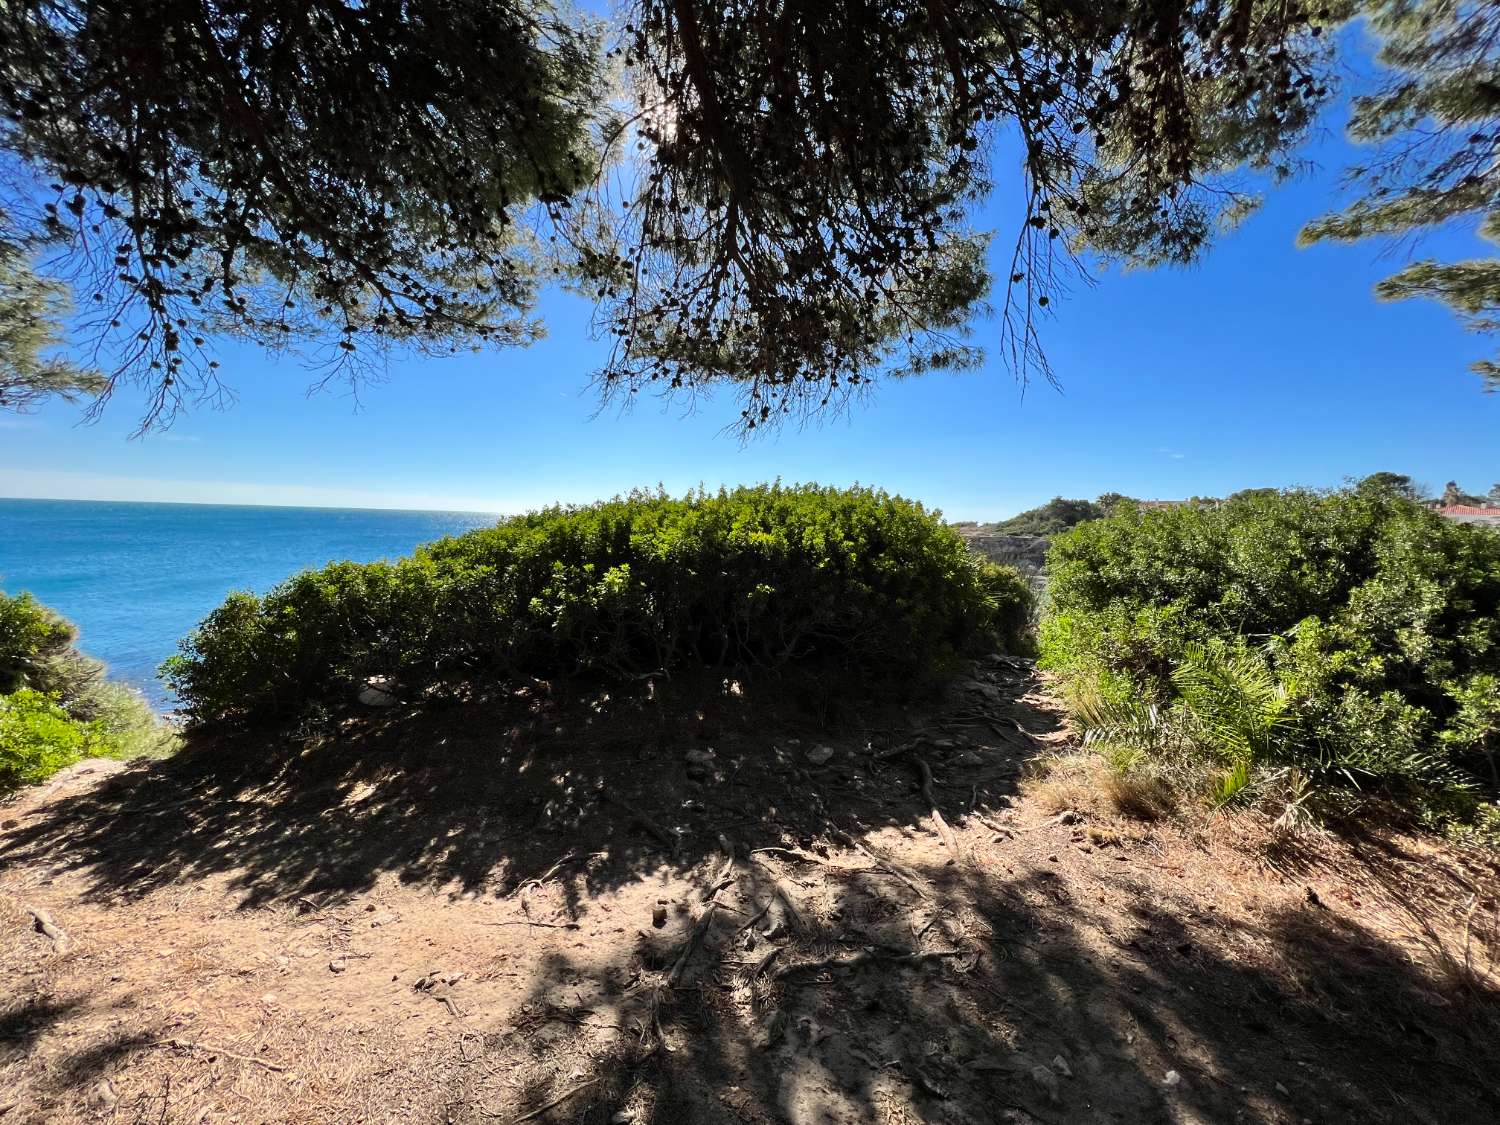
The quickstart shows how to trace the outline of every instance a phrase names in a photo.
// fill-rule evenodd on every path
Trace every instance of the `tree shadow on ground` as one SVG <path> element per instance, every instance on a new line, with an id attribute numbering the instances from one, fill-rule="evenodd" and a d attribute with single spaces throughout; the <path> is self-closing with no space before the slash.
<path id="1" fill-rule="evenodd" d="M 966 746 L 976 763 L 945 771 L 946 798 L 993 803 L 1014 790 L 1025 740 L 1016 728 L 1055 730 L 1057 716 L 1018 701 L 1025 668 L 999 657 L 972 681 L 994 696 L 980 732 L 942 707 L 916 712 L 872 700 L 856 719 L 829 728 L 800 707 L 725 692 L 685 705 L 679 700 L 551 699 L 546 693 L 350 718 L 336 734 L 305 742 L 243 734 L 193 735 L 180 755 L 126 770 L 85 793 L 59 800 L 0 840 L 0 863 L 39 862 L 88 873 L 97 900 L 128 900 L 174 884 L 222 874 L 243 891 L 245 907 L 300 898 L 338 898 L 368 890 L 383 874 L 460 893 L 505 895 L 576 852 L 580 841 L 608 842 L 604 862 L 591 864 L 584 890 L 591 894 L 667 861 L 686 869 L 718 849 L 717 836 L 732 830 L 758 846 L 827 832 L 911 823 L 926 810 L 911 764 L 875 758 L 880 751 L 924 734 L 934 768 Z M 808 752 L 821 743 L 834 747 L 833 758 L 821 765 Z"/>
<path id="2" fill-rule="evenodd" d="M 48 803 L 0 838 L 0 862 L 75 873 L 92 901 L 123 905 L 165 889 L 218 878 L 244 909 L 301 902 L 320 912 L 393 878 L 446 895 L 512 897 L 566 869 L 563 908 L 666 871 L 690 889 L 695 909 L 660 930 L 643 927 L 581 953 L 562 943 L 533 971 L 522 1013 L 506 1027 L 459 1032 L 454 1077 L 413 1120 L 479 1121 L 501 1116 L 551 1122 L 797 1122 L 1491 1122 L 1500 1118 L 1500 1000 L 1481 974 L 1461 982 L 1347 911 L 1334 914 L 1311 902 L 1254 912 L 1218 908 L 1211 863 L 1180 884 L 1142 848 L 1090 844 L 1063 820 L 1021 827 L 1005 819 L 1025 759 L 1058 725 L 1025 665 L 996 658 L 930 706 L 869 705 L 832 727 L 799 710 L 724 692 L 691 706 L 524 696 L 357 719 L 318 742 L 199 737 L 178 759 L 131 768 L 87 792 Z M 953 824 L 951 842 L 938 832 L 934 802 Z M 80 1053 L 81 1073 L 99 1074 L 97 1061 Z"/>
<path id="3" fill-rule="evenodd" d="M 513 1066 L 518 1046 L 541 1076 L 559 1071 L 557 1034 L 595 1022 L 621 1029 L 612 1044 L 598 1039 L 584 1068 L 570 1055 L 566 1077 L 532 1079 L 517 1105 L 536 1106 L 593 1082 L 540 1120 L 588 1122 L 1303 1122 L 1491 1122 L 1500 1118 L 1500 1091 L 1492 1080 L 1500 1061 L 1500 992 L 1459 996 L 1379 934 L 1311 907 L 1278 911 L 1253 926 L 1205 912 L 1201 895 L 1164 895 L 1159 885 L 1126 879 L 1103 910 L 1043 868 L 999 878 L 979 867 L 909 868 L 934 892 L 927 902 L 892 881 L 848 883 L 825 902 L 825 926 L 808 911 L 800 931 L 786 938 L 779 971 L 757 975 L 733 919 L 699 953 L 700 970 L 676 990 L 627 989 L 614 1001 L 581 1008 L 556 1005 L 556 993 L 541 981 L 533 997 L 538 1020 L 503 1045 Z M 910 926 L 903 949 L 955 954 L 911 965 L 872 931 L 872 921 L 930 917 L 927 927 Z M 589 972 L 563 959 L 552 966 L 551 981 Z M 464 1089 L 480 1105 L 488 1091 L 481 1077 Z M 848 965 L 797 972 L 798 963 Z"/>

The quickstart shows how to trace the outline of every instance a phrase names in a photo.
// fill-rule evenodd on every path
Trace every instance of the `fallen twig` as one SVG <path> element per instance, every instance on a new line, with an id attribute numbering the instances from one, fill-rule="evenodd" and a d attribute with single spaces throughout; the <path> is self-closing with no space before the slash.
<path id="1" fill-rule="evenodd" d="M 861 844 L 848 834 L 836 829 L 831 835 L 836 841 L 858 851 L 872 861 L 880 869 L 896 878 L 924 899 L 930 899 L 930 894 L 912 877 Z"/>
<path id="2" fill-rule="evenodd" d="M 509 926 L 522 926 L 561 929 L 568 930 L 580 930 L 580 923 L 552 923 L 526 919 L 520 920 L 506 920 L 483 923 L 486 925 L 498 927 Z"/>
<path id="3" fill-rule="evenodd" d="M 154 1046 L 200 1051 L 256 1065 L 273 1072 L 283 1072 L 288 1069 L 285 1065 L 254 1057 L 233 1052 L 215 1045 L 173 1038 L 155 1042 Z"/>
<path id="4" fill-rule="evenodd" d="M 550 880 L 569 864 L 582 860 L 596 858 L 604 854 L 599 852 L 591 853 L 580 852 L 566 856 L 556 862 L 545 872 L 541 876 L 526 880 L 521 883 L 518 890 L 522 893 L 533 887 L 539 887 Z"/>
<path id="5" fill-rule="evenodd" d="M 600 1079 L 596 1077 L 579 1084 L 565 1091 L 550 1101 L 520 1116 L 513 1119 L 513 1125 L 519 1125 L 523 1122 L 534 1119 L 586 1089 L 598 1083 Z M 484 1111 L 486 1116 L 497 1118 L 500 1114 Z"/>
<path id="6" fill-rule="evenodd" d="M 737 936 L 750 928 L 763 917 L 765 916 L 776 897 L 774 893 L 767 897 L 765 904 L 741 926 L 735 931 L 735 936 Z"/>

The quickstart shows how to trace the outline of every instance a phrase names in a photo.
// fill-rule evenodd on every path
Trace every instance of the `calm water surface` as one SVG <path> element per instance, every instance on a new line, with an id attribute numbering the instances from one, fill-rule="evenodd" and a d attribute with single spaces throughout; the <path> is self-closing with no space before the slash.
<path id="1" fill-rule="evenodd" d="M 108 664 L 111 677 L 139 686 L 159 708 L 171 705 L 167 691 L 156 678 L 157 665 L 176 650 L 177 642 L 234 589 L 262 593 L 298 570 L 340 560 L 369 561 L 405 555 L 420 543 L 496 522 L 497 516 L 473 513 L 23 500 L 0 499 L 0 589 L 12 594 L 27 590 L 80 625 L 82 649 Z"/>

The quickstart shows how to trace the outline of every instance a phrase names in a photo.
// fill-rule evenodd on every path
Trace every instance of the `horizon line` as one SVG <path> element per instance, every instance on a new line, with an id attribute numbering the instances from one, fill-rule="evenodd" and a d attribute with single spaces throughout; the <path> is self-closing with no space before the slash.
<path id="1" fill-rule="evenodd" d="M 133 500 L 71 497 L 15 496 L 0 496 L 0 503 L 32 503 L 98 504 L 152 506 L 203 507 L 221 507 L 325 511 L 398 512 L 490 516 L 504 517 L 513 514 L 496 509 L 401 507 L 385 507 L 354 505 L 265 503 L 201 500 Z"/>

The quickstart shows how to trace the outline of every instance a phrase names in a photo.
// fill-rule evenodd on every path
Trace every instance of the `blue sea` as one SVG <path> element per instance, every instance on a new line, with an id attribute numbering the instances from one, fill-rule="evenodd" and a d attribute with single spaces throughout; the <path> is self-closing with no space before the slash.
<path id="1" fill-rule="evenodd" d="M 155 675 L 160 662 L 176 651 L 177 641 L 235 589 L 262 593 L 299 570 L 341 560 L 369 561 L 399 557 L 426 541 L 495 523 L 495 515 L 470 513 L 0 499 L 0 590 L 13 594 L 26 590 L 80 626 L 80 648 L 108 665 L 110 677 L 138 686 L 159 709 L 171 707 L 170 695 Z"/>

